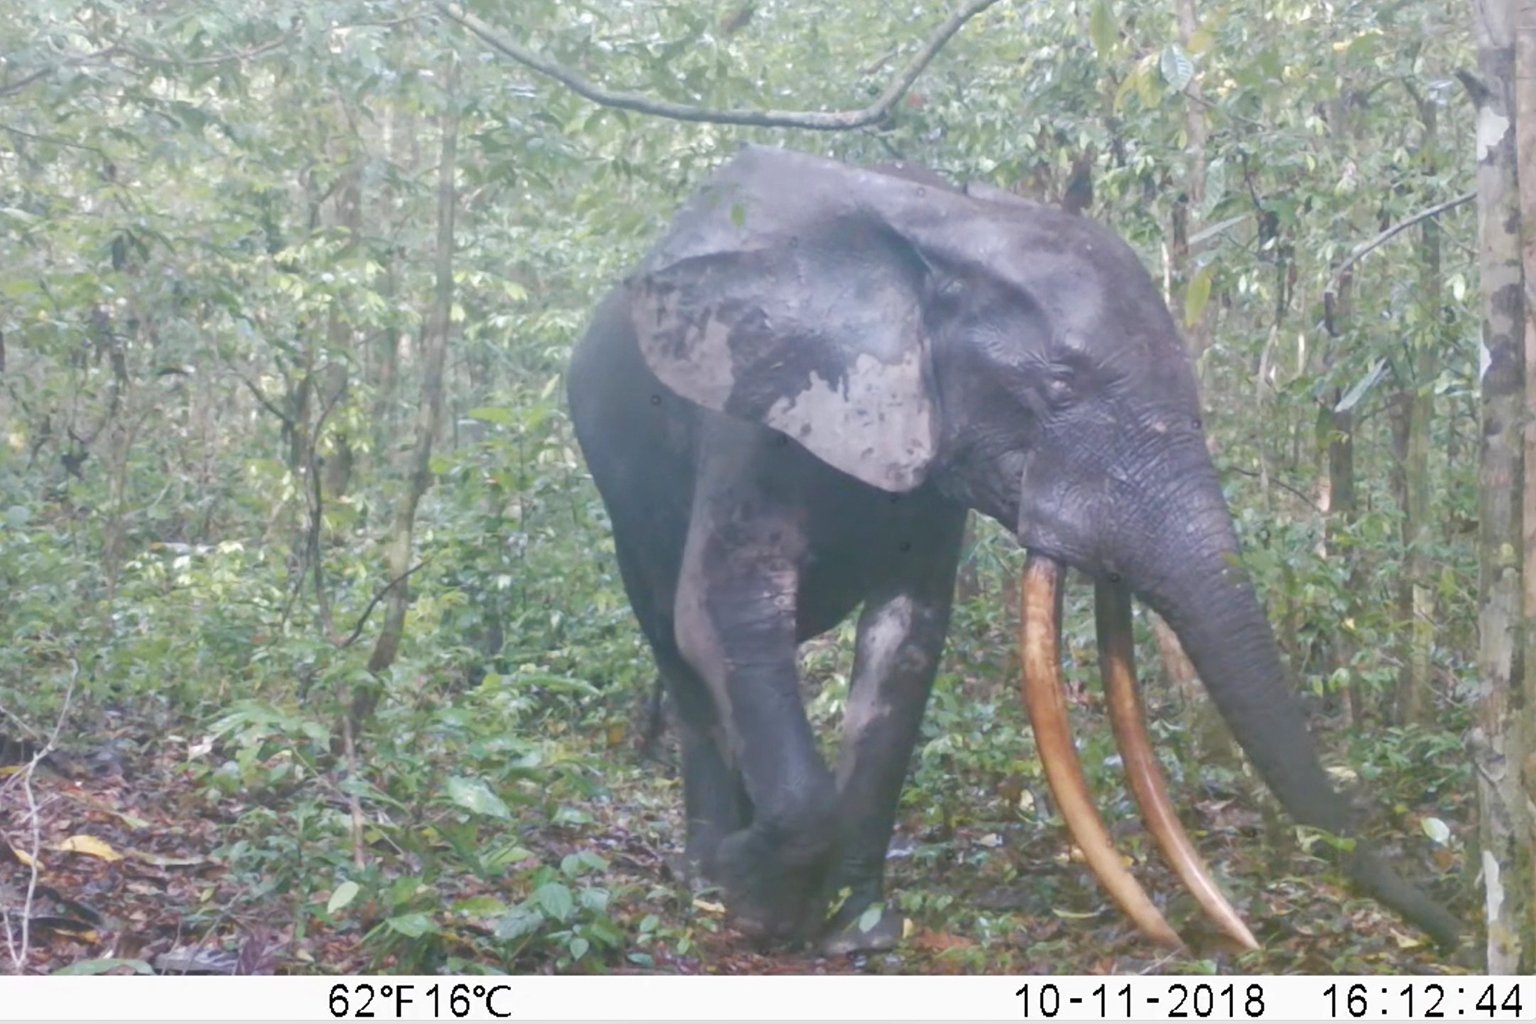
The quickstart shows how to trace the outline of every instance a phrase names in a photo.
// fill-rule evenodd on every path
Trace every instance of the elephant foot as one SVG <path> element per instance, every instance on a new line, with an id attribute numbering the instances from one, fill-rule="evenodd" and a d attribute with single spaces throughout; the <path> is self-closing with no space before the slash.
<path id="1" fill-rule="evenodd" d="M 895 948 L 904 936 L 906 920 L 903 915 L 891 908 L 875 903 L 865 903 L 856 908 L 845 904 L 833 918 L 818 945 L 819 951 L 824 955 L 831 956 L 890 951 Z M 871 907 L 880 907 L 878 914 L 870 913 Z"/>
<path id="2" fill-rule="evenodd" d="M 751 827 L 729 835 L 720 845 L 716 861 L 718 878 L 725 893 L 725 902 L 737 926 L 750 935 L 772 942 L 798 942 L 816 934 L 824 905 L 820 898 L 825 870 L 819 858 L 808 864 L 786 863 L 783 849 Z"/>
<path id="3" fill-rule="evenodd" d="M 906 920 L 902 914 L 884 900 L 884 859 L 882 846 L 880 856 L 860 855 L 845 851 L 828 883 L 824 898 L 836 908 L 825 923 L 818 945 L 824 955 L 835 955 L 882 952 L 894 949 L 904 937 Z"/>
<path id="4" fill-rule="evenodd" d="M 693 894 L 721 888 L 720 850 L 723 840 L 722 830 L 704 822 L 690 821 L 687 840 L 683 852 L 672 854 L 666 858 L 667 865 L 674 878 L 684 883 Z"/>
<path id="5" fill-rule="evenodd" d="M 681 884 L 694 896 L 719 890 L 721 884 L 704 862 L 685 852 L 668 854 L 664 860 L 666 869 L 673 879 Z"/>

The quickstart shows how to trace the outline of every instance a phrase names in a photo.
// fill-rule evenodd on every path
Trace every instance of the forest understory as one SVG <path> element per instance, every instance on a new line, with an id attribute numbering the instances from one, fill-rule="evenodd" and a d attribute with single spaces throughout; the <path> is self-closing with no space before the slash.
<path id="1" fill-rule="evenodd" d="M 1457 972 L 1421 933 L 1350 890 L 1320 851 L 1309 855 L 1252 775 L 1216 758 L 1199 770 L 1172 763 L 1182 817 L 1264 948 L 1240 953 L 1207 923 L 1152 847 L 1107 748 L 1091 775 L 1118 845 L 1189 946 L 1172 954 L 1143 938 L 1107 899 L 1057 819 L 1012 694 L 990 682 L 956 677 L 934 700 L 940 725 L 928 729 L 887 862 L 892 910 L 908 917 L 904 941 L 895 952 L 831 957 L 786 945 L 767 946 L 733 928 L 716 891 L 694 887 L 679 875 L 682 828 L 674 746 L 667 735 L 647 741 L 647 694 L 628 702 L 633 717 L 558 735 L 537 761 L 588 766 L 568 773 L 528 771 L 508 802 L 456 775 L 445 782 L 453 801 L 408 824 L 383 805 L 367 804 L 360 846 L 348 851 L 346 777 L 337 764 L 306 777 L 289 751 L 251 756 L 229 740 L 146 725 L 156 712 L 127 704 L 96 715 L 89 741 L 71 741 L 34 763 L 18 763 L 28 745 L 8 741 L 0 783 L 11 812 L 0 852 L 0 887 L 12 907 L 28 906 L 27 973 L 103 973 L 658 972 L 691 974 L 982 973 L 1028 974 L 1211 973 L 1411 974 Z M 1468 915 L 1464 842 L 1473 822 L 1465 777 L 1445 772 L 1428 788 L 1413 762 L 1445 753 L 1432 734 L 1402 733 L 1390 761 L 1341 772 L 1378 807 L 1371 833 L 1413 877 L 1442 879 L 1435 892 Z M 1074 687 L 1074 717 L 1092 751 L 1105 742 L 1102 700 L 1086 687 Z M 349 897 L 329 880 L 344 859 L 360 860 L 367 889 Z M 272 781 L 255 792 L 234 792 L 212 781 L 235 772 Z M 454 851 L 471 839 L 485 851 L 478 871 L 454 862 Z M 467 809 L 482 822 L 470 836 L 451 834 L 452 820 Z M 824 666 L 839 656 L 834 643 L 816 643 L 808 660 Z M 16 826 L 24 803 L 37 806 L 37 834 Z M 824 678 L 809 685 L 811 702 L 837 681 Z M 998 737 L 987 729 L 994 714 L 1010 722 Z"/>

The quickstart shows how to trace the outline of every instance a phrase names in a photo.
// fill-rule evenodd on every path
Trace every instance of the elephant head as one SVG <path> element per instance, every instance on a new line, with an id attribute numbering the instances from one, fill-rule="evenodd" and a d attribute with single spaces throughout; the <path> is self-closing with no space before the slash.
<path id="1" fill-rule="evenodd" d="M 1173 936 L 1119 865 L 1081 783 L 1059 696 L 1059 587 L 1062 566 L 1078 569 L 1097 581 L 1101 652 L 1118 735 L 1149 821 L 1196 894 L 1240 941 L 1253 942 L 1203 872 L 1168 803 L 1142 728 L 1130 661 L 1129 600 L 1132 593 L 1164 617 L 1183 643 L 1221 713 L 1265 782 L 1296 821 L 1350 836 L 1351 809 L 1328 783 L 1259 602 L 1238 561 L 1238 544 L 1201 424 L 1196 382 L 1175 324 L 1146 269 L 1123 240 L 1093 221 L 984 187 L 956 190 L 926 176 L 855 168 L 803 154 L 750 147 L 723 168 L 680 214 L 671 231 L 627 283 L 630 319 L 647 365 L 662 382 L 693 403 L 773 428 L 840 472 L 894 495 L 931 487 L 1003 523 L 1030 553 L 1024 584 L 1026 685 L 1042 754 L 1069 822 L 1116 898 L 1152 935 Z M 1357 839 L 1346 864 L 1358 885 L 1444 942 L 1455 941 L 1457 922 Z"/>

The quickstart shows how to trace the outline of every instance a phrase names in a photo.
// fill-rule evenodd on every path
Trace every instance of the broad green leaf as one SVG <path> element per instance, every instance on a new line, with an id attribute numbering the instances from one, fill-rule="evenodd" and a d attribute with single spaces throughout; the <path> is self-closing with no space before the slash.
<path id="1" fill-rule="evenodd" d="M 1467 290 L 1467 279 L 1463 273 L 1455 273 L 1446 279 L 1453 298 L 1458 303 L 1465 301 Z"/>
<path id="2" fill-rule="evenodd" d="M 1145 108 L 1151 110 L 1157 107 L 1159 98 L 1153 78 L 1153 68 L 1157 62 L 1157 58 L 1153 55 L 1149 54 L 1139 62 L 1137 70 L 1134 76 L 1138 97 Z"/>
<path id="3" fill-rule="evenodd" d="M 561 882 L 549 882 L 535 890 L 532 897 L 549 917 L 562 922 L 566 922 L 574 911 L 575 901 L 570 889 Z"/>
<path id="4" fill-rule="evenodd" d="M 483 779 L 455 776 L 447 781 L 447 792 L 450 799 L 456 804 L 472 812 L 504 820 L 511 816 L 506 804 L 494 793 Z"/>
<path id="5" fill-rule="evenodd" d="M 595 697 L 603 695 L 601 691 L 585 680 L 545 673 L 530 672 L 518 674 L 516 678 L 518 685 L 556 693 L 573 693 L 578 695 Z"/>
<path id="6" fill-rule="evenodd" d="M 1160 69 L 1164 79 L 1173 91 L 1182 92 L 1193 78 L 1195 71 L 1194 65 L 1183 49 L 1176 44 L 1171 43 L 1164 48 L 1160 60 Z"/>
<path id="7" fill-rule="evenodd" d="M 883 904 L 877 902 L 868 907 L 860 916 L 858 920 L 858 927 L 861 933 L 867 933 L 881 921 L 884 911 Z"/>
<path id="8" fill-rule="evenodd" d="M 1212 288 L 1213 268 L 1208 265 L 1200 269 L 1190 281 L 1186 291 L 1185 300 L 1184 322 L 1186 327 L 1193 327 L 1200 319 L 1208 303 Z"/>
<path id="9" fill-rule="evenodd" d="M 1116 90 L 1113 102 L 1113 108 L 1117 114 L 1123 111 L 1126 99 L 1134 92 L 1138 91 L 1138 77 L 1140 71 L 1139 67 L 1132 70 L 1120 83 Z"/>
<path id="10" fill-rule="evenodd" d="M 359 893 L 361 887 L 356 881 L 346 880 L 336 887 L 327 904 L 327 913 L 332 915 L 349 905 Z"/>
<path id="11" fill-rule="evenodd" d="M 503 901 L 493 896 L 487 895 L 477 895 L 455 902 L 452 908 L 456 913 L 483 918 L 506 913 L 507 908 Z"/>
<path id="12" fill-rule="evenodd" d="M 505 941 L 520 939 L 537 931 L 545 920 L 545 915 L 535 908 L 529 907 L 519 907 L 512 910 L 499 920 L 495 928 L 495 937 Z"/>
<path id="13" fill-rule="evenodd" d="M 1097 0 L 1090 15 L 1090 35 L 1096 51 L 1100 58 L 1108 58 L 1117 40 L 1117 28 L 1109 0 Z"/>
<path id="14" fill-rule="evenodd" d="M 1277 83 L 1283 78 L 1284 66 L 1284 60 L 1278 48 L 1274 46 L 1266 46 L 1253 56 L 1257 66 L 1265 78 Z"/>
<path id="15" fill-rule="evenodd" d="M 1380 33 L 1368 32 L 1345 44 L 1347 58 L 1350 62 L 1367 65 L 1380 49 L 1383 42 L 1383 37 Z M 1340 44 L 1335 44 L 1337 50 Z"/>
<path id="16" fill-rule="evenodd" d="M 1208 217 L 1222 202 L 1226 198 L 1227 184 L 1227 169 L 1225 160 L 1219 157 L 1210 161 L 1206 171 L 1205 194 L 1199 213 L 1202 219 Z M 1194 244 L 1195 239 L 1191 238 L 1190 245 Z"/>
<path id="17" fill-rule="evenodd" d="M 600 856 L 589 851 L 580 851 L 568 855 L 562 858 L 561 867 L 562 874 L 573 878 L 590 871 L 601 870 L 607 866 L 606 861 Z"/>
<path id="18" fill-rule="evenodd" d="M 516 426 L 516 415 L 513 410 L 501 407 L 482 406 L 470 410 L 465 414 L 471 419 L 503 426 L 510 427 Z"/>
<path id="19" fill-rule="evenodd" d="M 590 824 L 593 820 L 591 814 L 581 808 L 567 804 L 558 807 L 550 821 L 557 825 L 581 825 Z"/>
<path id="20" fill-rule="evenodd" d="M 527 849 L 520 846 L 515 845 L 499 849 L 485 858 L 486 868 L 497 869 L 532 859 L 534 855 Z"/>
<path id="21" fill-rule="evenodd" d="M 1421 820 L 1421 826 L 1426 835 L 1438 845 L 1448 845 L 1452 835 L 1450 828 L 1443 820 L 1431 816 L 1427 816 Z"/>
<path id="22" fill-rule="evenodd" d="M 410 938 L 419 938 L 430 933 L 435 933 L 437 928 L 431 916 L 422 912 L 414 912 L 389 918 L 385 923 L 389 929 Z"/>

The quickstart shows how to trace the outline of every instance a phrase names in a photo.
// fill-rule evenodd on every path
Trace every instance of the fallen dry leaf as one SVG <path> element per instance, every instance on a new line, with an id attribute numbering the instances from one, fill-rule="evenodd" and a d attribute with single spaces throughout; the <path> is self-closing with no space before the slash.
<path id="1" fill-rule="evenodd" d="M 123 859 L 123 855 L 119 853 L 103 840 L 86 834 L 76 834 L 61 841 L 55 848 L 59 852 L 77 853 L 94 857 L 109 862 L 114 862 Z"/>
<path id="2" fill-rule="evenodd" d="M 71 938 L 88 943 L 99 942 L 99 932 L 89 924 L 66 917 L 55 915 L 36 915 L 29 919 L 30 926 L 64 937 Z"/>
<path id="3" fill-rule="evenodd" d="M 30 853 L 13 845 L 1 835 L 0 838 L 0 861 L 11 860 L 28 868 L 32 868 L 36 862 Z"/>
<path id="4" fill-rule="evenodd" d="M 916 948 L 929 952 L 940 953 L 950 950 L 974 948 L 977 944 L 975 940 L 951 933 L 922 930 L 911 941 Z"/>
<path id="5" fill-rule="evenodd" d="M 122 854 L 156 867 L 182 867 L 195 866 L 207 863 L 209 859 L 203 856 L 184 856 L 180 857 L 163 855 L 126 847 Z"/>

